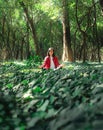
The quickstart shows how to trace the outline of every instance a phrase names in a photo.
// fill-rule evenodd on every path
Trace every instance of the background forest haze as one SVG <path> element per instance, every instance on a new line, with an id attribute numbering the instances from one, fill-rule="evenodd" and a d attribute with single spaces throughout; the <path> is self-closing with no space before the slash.
<path id="1" fill-rule="evenodd" d="M 21 59 L 19 60 L 27 59 L 31 56 L 39 56 L 43 59 L 46 54 L 47 50 L 50 46 L 54 47 L 60 60 L 66 61 L 64 60 L 71 61 L 82 60 L 84 63 L 86 60 L 93 61 L 98 61 L 100 62 L 103 58 L 103 4 L 102 0 L 47 0 L 12 0 L 0 0 L 0 60 L 15 60 Z"/>

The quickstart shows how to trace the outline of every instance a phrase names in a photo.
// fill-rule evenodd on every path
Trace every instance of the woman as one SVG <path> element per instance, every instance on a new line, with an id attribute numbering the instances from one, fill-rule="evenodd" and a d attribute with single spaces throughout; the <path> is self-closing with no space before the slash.
<path id="1" fill-rule="evenodd" d="M 43 65 L 40 66 L 40 68 L 47 69 L 55 69 L 62 68 L 62 65 L 60 65 L 58 59 L 55 55 L 54 53 L 54 49 L 52 47 L 50 48 L 49 48 L 47 52 L 47 56 L 45 57 Z"/>

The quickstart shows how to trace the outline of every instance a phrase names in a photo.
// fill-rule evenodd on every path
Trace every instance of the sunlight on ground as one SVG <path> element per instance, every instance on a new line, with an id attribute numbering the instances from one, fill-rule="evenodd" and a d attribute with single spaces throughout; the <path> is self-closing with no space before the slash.
<path id="1" fill-rule="evenodd" d="M 25 94 L 24 92 L 23 98 L 29 98 L 27 97 L 33 98 L 32 93 L 31 95 L 31 90 L 28 90 Z"/>
<path id="2" fill-rule="evenodd" d="M 24 69 L 19 72 L 40 72 L 42 70 L 40 69 Z"/>
<path id="3" fill-rule="evenodd" d="M 27 65 L 22 62 L 18 61 L 14 61 L 14 64 L 24 66 Z"/>
<path id="4" fill-rule="evenodd" d="M 14 73 L 2 73 L 4 74 L 0 75 L 1 78 L 2 76 L 5 77 L 9 77 L 13 76 Z"/>

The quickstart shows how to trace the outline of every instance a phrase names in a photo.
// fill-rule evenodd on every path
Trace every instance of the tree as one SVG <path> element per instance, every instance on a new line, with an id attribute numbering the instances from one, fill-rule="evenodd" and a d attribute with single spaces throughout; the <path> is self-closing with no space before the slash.
<path id="1" fill-rule="evenodd" d="M 100 6 L 101 6 L 102 14 L 103 16 L 103 0 L 99 0 Z"/>
<path id="2" fill-rule="evenodd" d="M 70 23 L 69 18 L 68 3 L 68 1 L 66 0 L 62 0 L 62 8 L 63 14 L 62 19 L 63 33 L 63 51 L 62 60 L 65 61 L 69 61 L 73 62 L 73 54 L 71 46 L 71 42 L 70 29 L 70 25 L 69 21 Z"/>
<path id="3" fill-rule="evenodd" d="M 21 1 L 20 4 L 21 5 L 23 9 L 25 14 L 26 14 L 26 16 L 28 23 L 30 26 L 30 28 L 32 32 L 34 43 L 36 54 L 39 55 L 40 53 L 39 45 L 38 44 L 38 40 L 35 27 L 33 21 L 33 20 L 30 16 L 28 10 L 28 9 L 24 3 L 25 2 Z"/>

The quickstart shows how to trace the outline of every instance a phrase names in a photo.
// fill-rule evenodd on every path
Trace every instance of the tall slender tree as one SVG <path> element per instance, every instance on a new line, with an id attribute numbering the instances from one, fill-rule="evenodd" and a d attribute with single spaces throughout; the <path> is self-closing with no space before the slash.
<path id="1" fill-rule="evenodd" d="M 103 16 L 103 0 L 99 0 L 100 6 L 101 6 L 102 14 Z"/>
<path id="2" fill-rule="evenodd" d="M 38 40 L 35 27 L 34 25 L 33 18 L 31 18 L 29 14 L 28 9 L 23 1 L 22 1 L 20 2 L 19 2 L 23 9 L 27 19 L 29 25 L 32 32 L 32 34 L 34 42 L 35 50 L 37 55 L 41 54 L 40 53 L 38 42 Z"/>
<path id="3" fill-rule="evenodd" d="M 62 10 L 63 14 L 62 19 L 63 33 L 63 51 L 62 60 L 64 61 L 68 61 L 73 62 L 73 54 L 71 46 L 71 42 L 70 29 L 69 13 L 68 8 L 68 1 L 66 0 L 62 0 Z"/>

